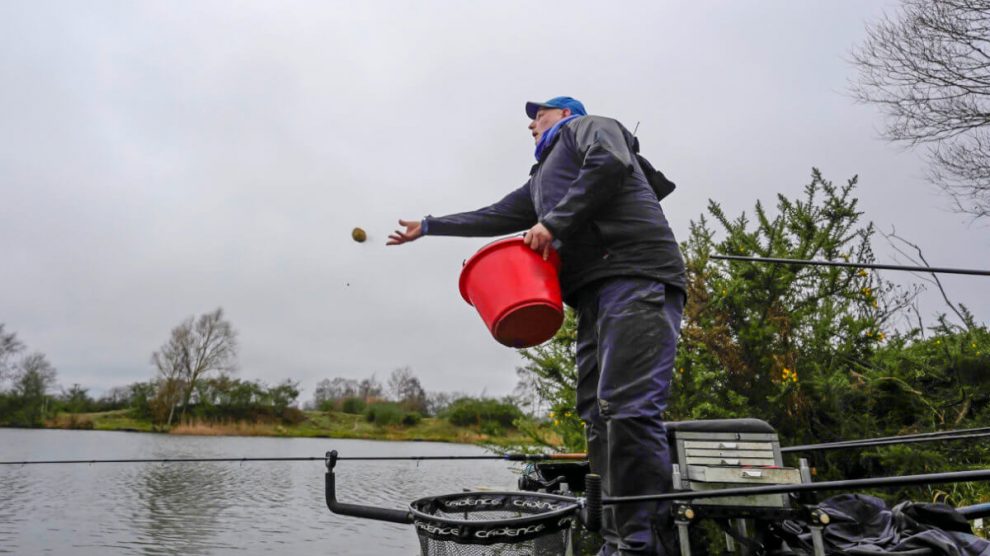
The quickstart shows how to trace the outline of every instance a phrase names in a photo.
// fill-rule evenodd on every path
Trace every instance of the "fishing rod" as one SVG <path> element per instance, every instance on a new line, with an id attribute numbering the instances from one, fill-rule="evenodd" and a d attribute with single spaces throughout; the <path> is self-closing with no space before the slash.
<path id="1" fill-rule="evenodd" d="M 811 266 L 822 266 L 872 269 L 881 270 L 891 270 L 932 273 L 990 276 L 990 270 L 964 269 L 936 267 L 883 264 L 852 262 L 839 261 L 794 259 L 765 257 L 755 257 L 731 255 L 711 255 L 710 258 L 719 260 L 753 262 L 775 264 L 787 264 Z"/>
<path id="2" fill-rule="evenodd" d="M 990 436 L 990 427 L 920 433 L 863 439 L 783 447 L 781 449 L 781 453 L 824 451 L 847 448 L 868 447 L 926 442 L 949 441 L 964 439 L 980 438 Z"/>
<path id="3" fill-rule="evenodd" d="M 847 441 L 782 447 L 780 453 L 797 453 L 883 446 L 915 443 L 949 441 L 990 437 L 990 427 L 919 434 Z M 299 457 L 228 457 L 206 458 L 145 458 L 123 459 L 83 459 L 0 461 L 0 465 L 88 464 L 135 463 L 205 463 L 226 462 L 231 463 L 324 461 L 324 456 Z M 342 461 L 456 461 L 489 460 L 524 462 L 559 461 L 582 461 L 587 459 L 587 453 L 528 454 L 510 453 L 502 455 L 440 456 L 344 456 L 337 458 Z"/>
<path id="4" fill-rule="evenodd" d="M 899 440 L 895 439 L 872 442 L 850 443 L 842 443 L 811 445 L 781 448 L 781 453 L 811 452 L 844 449 L 869 448 L 883 446 L 907 444 L 930 442 L 951 441 L 990 437 L 990 432 L 970 434 L 945 436 L 930 438 L 915 438 Z"/>
<path id="5" fill-rule="evenodd" d="M 939 484 L 990 480 L 990 470 L 974 470 L 914 475 L 831 481 L 812 483 L 788 484 L 695 491 L 682 491 L 659 494 L 615 497 L 603 497 L 602 504 L 616 504 L 671 500 L 688 500 L 719 497 L 825 491 Z"/>
<path id="6" fill-rule="evenodd" d="M 326 456 L 298 457 L 238 457 L 194 458 L 146 458 L 124 459 L 88 459 L 0 461 L 0 465 L 78 464 L 131 463 L 192 463 L 215 462 L 285 462 L 324 461 Z M 500 455 L 431 456 L 360 456 L 338 457 L 337 460 L 364 461 L 399 461 L 478 460 L 495 460 L 525 462 L 532 462 L 552 460 L 568 460 L 573 461 L 586 459 L 586 453 L 529 454 L 511 453 Z"/>

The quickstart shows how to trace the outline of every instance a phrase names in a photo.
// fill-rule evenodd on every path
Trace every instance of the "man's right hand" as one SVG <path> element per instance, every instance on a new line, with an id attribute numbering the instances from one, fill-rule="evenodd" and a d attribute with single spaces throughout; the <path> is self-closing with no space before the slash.
<path id="1" fill-rule="evenodd" d="M 399 219 L 399 225 L 405 227 L 405 231 L 398 229 L 388 236 L 388 240 L 386 245 L 399 245 L 416 240 L 422 235 L 421 224 L 420 220 L 405 220 Z"/>

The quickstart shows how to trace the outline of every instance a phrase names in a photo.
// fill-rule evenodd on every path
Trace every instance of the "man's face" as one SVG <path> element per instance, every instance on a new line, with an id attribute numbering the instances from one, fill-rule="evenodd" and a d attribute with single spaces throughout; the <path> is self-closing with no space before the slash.
<path id="1" fill-rule="evenodd" d="M 538 142 L 543 133 L 550 128 L 556 123 L 562 119 L 570 115 L 570 109 L 546 108 L 540 108 L 537 112 L 535 117 L 531 122 L 528 127 L 531 132 L 534 139 L 534 143 Z"/>

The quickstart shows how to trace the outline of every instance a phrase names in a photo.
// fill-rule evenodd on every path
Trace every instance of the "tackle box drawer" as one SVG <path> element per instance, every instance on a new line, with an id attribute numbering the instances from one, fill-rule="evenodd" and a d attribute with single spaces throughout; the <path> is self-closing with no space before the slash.
<path id="1" fill-rule="evenodd" d="M 786 494 L 764 494 L 760 495 L 740 496 L 732 496 L 712 498 L 698 498 L 690 501 L 690 505 L 701 506 L 724 506 L 745 507 L 788 508 L 790 503 Z M 690 481 L 685 481 L 689 489 L 693 491 L 702 491 L 753 486 L 744 484 L 732 483 L 713 483 Z"/>
<path id="2" fill-rule="evenodd" d="M 707 441 L 685 440 L 683 443 L 685 448 L 689 450 L 695 449 L 700 450 L 768 450 L 772 451 L 773 447 L 773 442 L 746 442 L 724 441 Z"/>
<path id="3" fill-rule="evenodd" d="M 795 468 L 760 468 L 704 466 L 698 466 L 688 465 L 687 480 L 694 482 L 705 482 L 726 484 L 731 483 L 733 487 L 743 487 L 750 484 L 754 485 L 765 484 L 801 484 L 801 479 L 799 470 Z M 729 488 L 727 485 L 721 488 Z"/>
<path id="4" fill-rule="evenodd" d="M 755 427 L 752 420 L 724 420 L 711 423 L 693 422 L 686 427 L 682 424 L 675 427 L 671 435 L 672 445 L 678 470 L 675 475 L 675 488 L 693 491 L 704 491 L 777 484 L 801 484 L 799 469 L 784 467 L 777 433 L 765 423 Z M 692 499 L 690 504 L 700 506 L 790 508 L 790 499 L 788 494 L 764 494 L 758 495 Z"/>
<path id="5" fill-rule="evenodd" d="M 684 459 L 684 463 L 691 465 L 736 466 L 772 466 L 778 463 L 772 458 L 756 458 L 734 457 L 693 457 L 689 455 Z"/>
<path id="6" fill-rule="evenodd" d="M 770 468 L 723 466 L 698 466 L 688 465 L 687 475 L 682 482 L 682 487 L 686 486 L 688 490 L 699 491 L 777 484 L 800 484 L 801 479 L 799 470 L 794 468 Z M 786 494 L 764 494 L 758 495 L 695 499 L 692 504 L 703 506 L 736 506 L 785 508 L 790 505 Z"/>
<path id="7" fill-rule="evenodd" d="M 676 461 L 684 467 L 689 465 L 742 466 L 782 466 L 782 460 L 777 435 L 773 433 L 675 431 L 673 436 Z"/>

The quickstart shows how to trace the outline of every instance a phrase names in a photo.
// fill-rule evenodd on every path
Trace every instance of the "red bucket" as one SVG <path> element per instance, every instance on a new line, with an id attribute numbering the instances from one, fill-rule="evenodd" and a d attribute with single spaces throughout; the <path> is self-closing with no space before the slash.
<path id="1" fill-rule="evenodd" d="M 552 338 L 563 322 L 564 314 L 558 275 L 561 262 L 558 254 L 552 249 L 548 262 L 543 260 L 542 256 L 524 244 L 522 238 L 516 237 L 489 243 L 464 263 L 459 282 L 462 297 L 476 308 L 495 339 L 504 345 L 515 348 L 532 347 Z"/>

